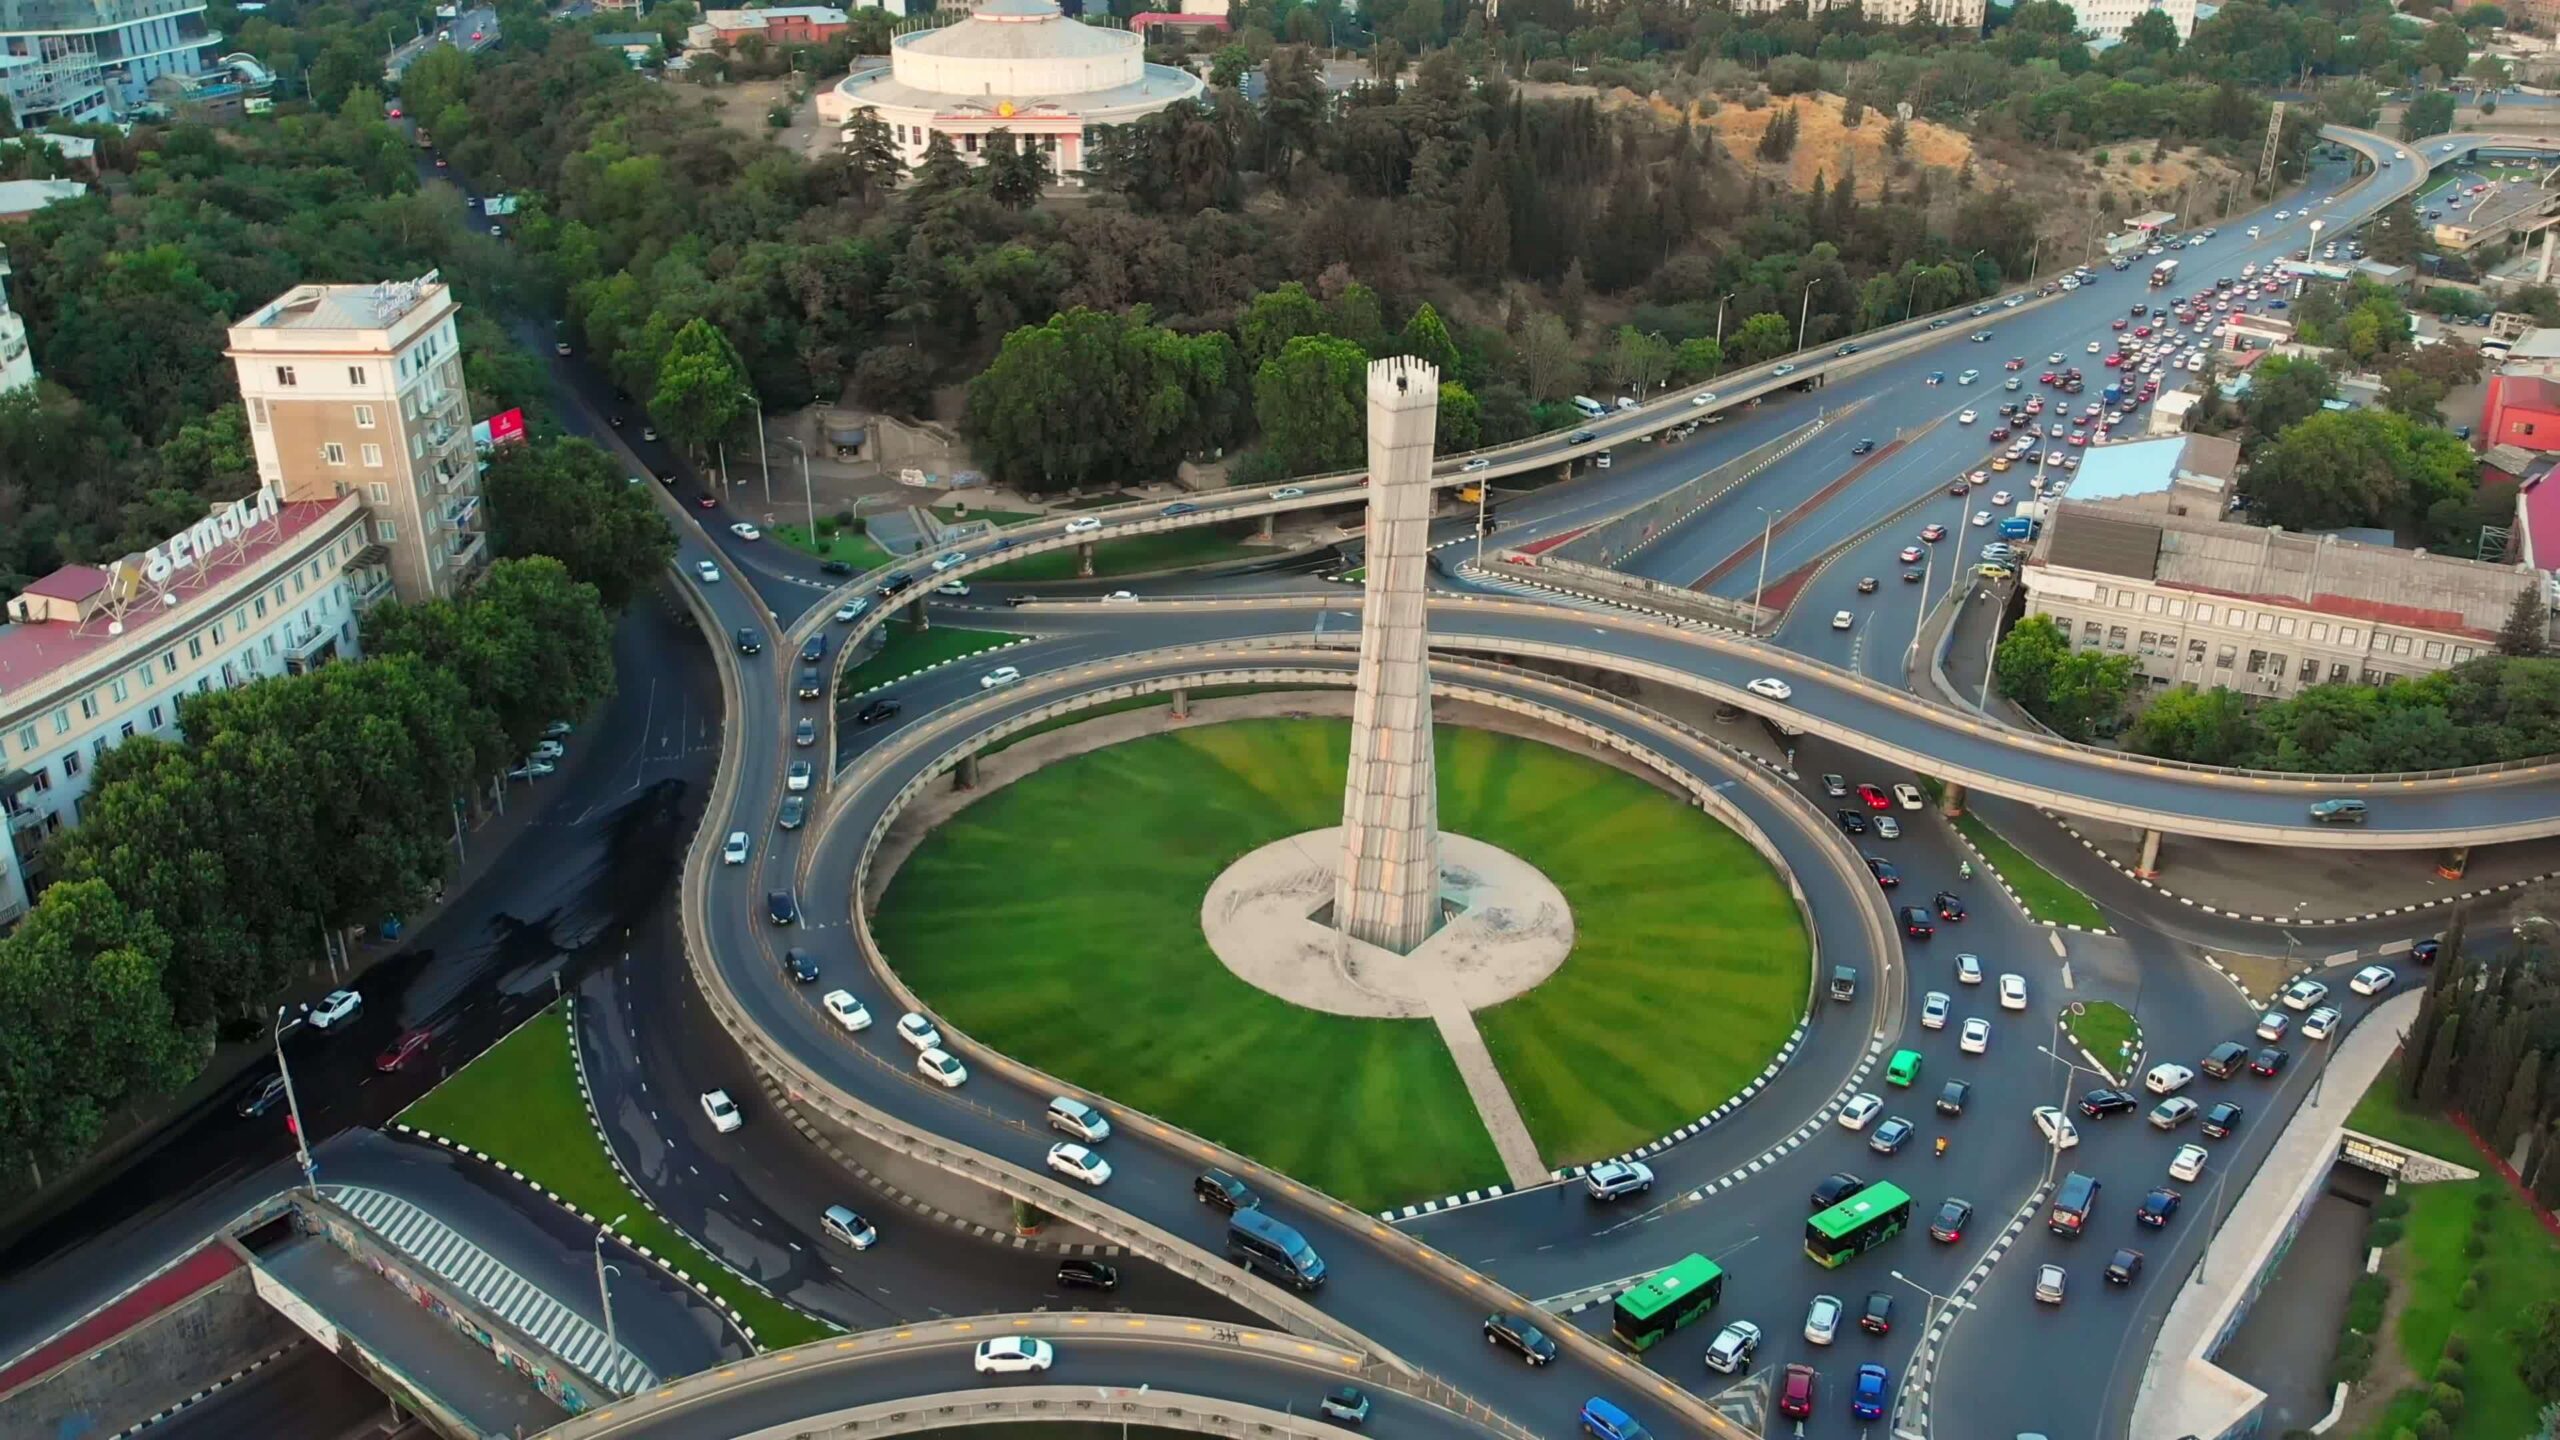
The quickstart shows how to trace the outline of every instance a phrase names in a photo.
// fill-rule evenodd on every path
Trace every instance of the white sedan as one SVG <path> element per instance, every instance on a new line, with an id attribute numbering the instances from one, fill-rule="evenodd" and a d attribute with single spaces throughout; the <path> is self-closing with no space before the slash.
<path id="1" fill-rule="evenodd" d="M 2207 1165 L 2209 1153 L 2202 1145 L 2188 1144 L 2180 1147 L 2169 1166 L 2169 1173 L 2172 1178 L 2186 1182 L 2194 1182 L 2199 1180 Z"/>
<path id="2" fill-rule="evenodd" d="M 2305 978 L 2295 980 L 2284 988 L 2279 997 L 2285 1007 L 2298 1011 L 2306 1010 L 2321 1002 L 2328 993 L 2328 987 L 2322 983 Z"/>
<path id="3" fill-rule="evenodd" d="M 696 561 L 695 569 L 698 579 L 704 583 L 716 583 L 722 581 L 722 572 L 714 562 L 707 560 Z"/>
<path id="4" fill-rule="evenodd" d="M 929 1018 L 917 1012 L 910 1011 L 902 1014 L 895 1025 L 900 1037 L 918 1051 L 937 1049 L 942 1043 L 942 1039 L 936 1026 Z"/>
<path id="5" fill-rule="evenodd" d="M 2070 1118 L 2056 1107 L 2044 1106 L 2033 1109 L 2032 1117 L 2037 1129 L 2051 1147 L 2057 1150 L 2073 1148 L 2079 1143 L 2076 1128 Z"/>
<path id="6" fill-rule="evenodd" d="M 981 676 L 979 683 L 982 690 L 988 690 L 1010 686 L 1021 681 L 1022 675 L 1017 666 L 1000 666 Z"/>
<path id="7" fill-rule="evenodd" d="M 2028 1002 L 2027 985 L 2022 975 L 2012 972 L 2004 972 L 1999 979 L 1999 1001 L 2001 1008 L 2009 1010 L 2026 1010 Z"/>
<path id="8" fill-rule="evenodd" d="M 926 1049 L 917 1056 L 916 1067 L 921 1074 L 945 1088 L 957 1088 L 967 1080 L 968 1073 L 964 1065 L 955 1058 L 938 1049 Z"/>
<path id="9" fill-rule="evenodd" d="M 1977 412 L 1973 409 L 1968 408 L 1959 412 L 1957 418 L 1959 425 L 1973 425 L 1977 419 Z"/>
<path id="10" fill-rule="evenodd" d="M 981 1342 L 976 1348 L 973 1361 L 976 1374 L 1005 1374 L 1043 1372 L 1051 1368 L 1054 1360 L 1054 1349 L 1047 1341 L 1027 1336 L 1003 1336 Z"/>
<path id="11" fill-rule="evenodd" d="M 1276 489 L 1268 497 L 1273 500 L 1289 500 L 1303 497 L 1306 492 L 1301 487 L 1290 486 Z"/>
<path id="12" fill-rule="evenodd" d="M 2378 995 L 2389 989 L 2396 979 L 2395 972 L 2388 967 L 2380 965 L 2372 965 L 2360 969 L 2349 982 L 2349 989 L 2357 995 L 2366 996 Z"/>
<path id="13" fill-rule="evenodd" d="M 1924 798 L 1921 791 L 1915 786 L 1905 783 L 1892 786 L 1894 798 L 1904 811 L 1916 811 L 1924 807 Z"/>
<path id="14" fill-rule="evenodd" d="M 732 534 L 743 541 L 758 541 L 763 537 L 760 528 L 751 523 L 742 521 L 734 523 L 729 527 Z"/>
<path id="15" fill-rule="evenodd" d="M 1694 406 L 1702 407 L 1713 403 L 1719 398 L 1716 392 L 1709 391 L 1693 395 L 1690 403 Z"/>
<path id="16" fill-rule="evenodd" d="M 1873 1093 L 1861 1092 L 1850 1099 L 1839 1112 L 1839 1123 L 1843 1128 L 1855 1131 L 1863 1131 L 1883 1109 L 1883 1101 Z"/>
<path id="17" fill-rule="evenodd" d="M 742 1115 L 724 1089 L 715 1089 L 701 1094 L 700 1102 L 706 1115 L 719 1133 L 729 1133 L 739 1130 L 743 1123 Z"/>
<path id="18" fill-rule="evenodd" d="M 1931 991 L 1925 996 L 1921 1019 L 1922 1028 L 1934 1030 L 1943 1029 L 1948 1018 L 1951 1002 L 1949 995 L 1945 992 Z"/>
<path id="19" fill-rule="evenodd" d="M 966 552 L 954 550 L 938 557 L 931 563 L 933 572 L 939 574 L 965 563 L 969 558 Z"/>
<path id="20" fill-rule="evenodd" d="M 847 1032 L 857 1032 L 868 1029 L 873 1022 L 867 1008 L 847 990 L 838 989 L 826 992 L 821 1001 L 824 1010 Z"/>
<path id="21" fill-rule="evenodd" d="M 1792 690 L 1788 684 L 1773 677 L 1759 677 L 1747 683 L 1746 688 L 1750 693 L 1776 701 L 1785 701 L 1791 698 Z"/>
<path id="22" fill-rule="evenodd" d="M 2171 1063 L 2163 1063 L 2152 1068 L 2145 1076 L 2145 1086 L 2153 1094 L 2172 1095 L 2183 1089 L 2193 1080 L 2195 1072 L 2187 1066 Z"/>
<path id="23" fill-rule="evenodd" d="M 750 843 L 747 833 L 743 831 L 732 831 L 727 837 L 723 851 L 723 862 L 730 865 L 742 865 L 748 860 Z"/>
<path id="24" fill-rule="evenodd" d="M 318 1005 L 307 1008 L 306 1019 L 313 1028 L 325 1030 L 351 1019 L 362 1009 L 361 994 L 349 988 L 331 991 Z"/>
<path id="25" fill-rule="evenodd" d="M 2324 1005 L 2315 1009 L 2305 1016 L 2300 1032 L 2304 1039 L 2316 1041 L 2329 1039 L 2342 1017 L 2342 1013 L 2337 1007 Z"/>
<path id="26" fill-rule="evenodd" d="M 1099 1187 L 1109 1180 L 1112 1172 L 1109 1162 L 1082 1144 L 1060 1143 L 1051 1147 L 1047 1153 L 1047 1168 L 1089 1187 Z"/>
<path id="27" fill-rule="evenodd" d="M 1103 521 L 1096 517 L 1086 516 L 1069 521 L 1062 532 L 1071 535 L 1099 532 L 1103 527 Z"/>
<path id="28" fill-rule="evenodd" d="M 1850 630 L 1854 624 L 1854 618 L 1849 610 L 1835 611 L 1830 627 L 1835 630 Z"/>
<path id="29" fill-rule="evenodd" d="M 1986 1054 L 1991 1033 L 1988 1021 L 1979 1017 L 1973 1017 L 1964 1022 L 1960 1032 L 1960 1049 L 1964 1054 Z"/>

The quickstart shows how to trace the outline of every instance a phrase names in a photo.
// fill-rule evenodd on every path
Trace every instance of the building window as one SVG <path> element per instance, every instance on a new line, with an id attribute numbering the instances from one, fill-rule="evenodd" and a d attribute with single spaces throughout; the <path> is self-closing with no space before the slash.
<path id="1" fill-rule="evenodd" d="M 2246 627 L 2248 618 L 2245 612 L 2234 608 L 2224 611 L 2224 623 L 2227 628 L 2241 629 Z"/>
<path id="2" fill-rule="evenodd" d="M 275 369 L 276 383 L 281 387 L 295 387 L 298 383 L 294 367 L 281 365 Z"/>
<path id="3" fill-rule="evenodd" d="M 2236 648 L 2229 646 L 2222 646 L 2217 648 L 2216 659 L 2216 667 L 2222 669 L 2228 669 L 2233 666 L 2236 658 Z"/>
<path id="4" fill-rule="evenodd" d="M 268 423 L 268 415 L 266 406 L 262 397 L 251 397 L 249 404 L 250 416 L 253 426 L 257 428 L 265 428 Z"/>
<path id="5" fill-rule="evenodd" d="M 327 442 L 322 445 L 322 457 L 325 463 L 332 465 L 343 466 L 346 462 L 344 447 L 336 442 Z"/>
<path id="6" fill-rule="evenodd" d="M 2329 668 L 2328 683 L 2344 683 L 2348 678 L 2350 673 L 2349 666 L 2342 662 L 2331 664 Z"/>
<path id="7" fill-rule="evenodd" d="M 203 640 L 201 636 L 189 637 L 188 645 L 190 661 L 201 660 L 203 652 Z"/>
<path id="8" fill-rule="evenodd" d="M 2254 617 L 2254 628 L 2261 633 L 2271 632 L 2274 628 L 2275 616 L 2269 612 L 2261 612 Z"/>
<path id="9" fill-rule="evenodd" d="M 76 749 L 65 753 L 61 762 L 65 779 L 75 778 L 80 774 L 84 763 L 83 758 Z"/>
<path id="10" fill-rule="evenodd" d="M 2411 650 L 2411 637 L 2404 635 L 2392 636 L 2389 648 L 2391 653 L 2395 655 L 2408 655 Z"/>
<path id="11" fill-rule="evenodd" d="M 383 454 L 380 446 L 376 444 L 365 444 L 360 447 L 360 459 L 362 464 L 369 468 L 381 468 L 383 464 Z"/>
<path id="12" fill-rule="evenodd" d="M 2104 585 L 2095 585 L 2093 589 L 2093 603 L 2104 608 L 2109 602 L 2110 596 L 2110 588 Z"/>
<path id="13" fill-rule="evenodd" d="M 174 650 L 164 653 L 162 660 L 162 670 L 164 674 L 174 675 L 178 668 Z"/>
<path id="14" fill-rule="evenodd" d="M 2083 627 L 2082 644 L 2094 646 L 2099 643 L 2101 627 L 2098 621 L 2085 621 Z"/>
<path id="15" fill-rule="evenodd" d="M 2165 598 L 2156 594 L 2146 596 L 2144 605 L 2145 613 L 2156 615 L 2164 614 L 2166 607 Z"/>
<path id="16" fill-rule="evenodd" d="M 2266 652 L 2260 650 L 2252 649 L 2249 653 L 2246 668 L 2248 674 L 2255 675 L 2264 673 L 2267 657 Z"/>
<path id="17" fill-rule="evenodd" d="M 136 727 L 132 721 L 128 720 L 121 723 L 119 728 L 120 738 L 129 739 L 134 736 Z"/>
<path id="18" fill-rule="evenodd" d="M 377 536 L 381 542 L 386 544 L 395 542 L 397 538 L 397 530 L 395 524 L 389 519 L 380 519 L 376 521 Z"/>
<path id="19" fill-rule="evenodd" d="M 147 715 L 150 728 L 157 730 L 163 727 L 164 723 L 163 712 L 163 707 L 155 705 L 148 710 Z"/>
<path id="20" fill-rule="evenodd" d="M 356 405 L 354 409 L 354 417 L 356 426 L 361 429 L 371 429 L 376 427 L 375 409 L 369 405 Z"/>
<path id="21" fill-rule="evenodd" d="M 2443 658 L 2445 647 L 2443 642 L 2430 640 L 2425 643 L 2423 653 L 2425 658 L 2431 661 L 2439 661 Z"/>
<path id="22" fill-rule="evenodd" d="M 2119 651 L 2125 649 L 2127 634 L 2125 627 L 2112 625 L 2107 632 L 2107 648 Z"/>
<path id="23" fill-rule="evenodd" d="M 2283 636 L 2290 637 L 2297 633 L 2299 623 L 2296 618 L 2288 616 L 2280 618 L 2277 628 L 2277 633 Z"/>
<path id="24" fill-rule="evenodd" d="M 18 736 L 18 744 L 22 753 L 31 752 L 39 742 L 38 732 L 33 724 L 21 726 Z"/>
<path id="25" fill-rule="evenodd" d="M 83 721 L 96 719 L 100 711 L 94 694 L 84 694 L 77 701 Z"/>
<path id="26" fill-rule="evenodd" d="M 2464 662 L 2473 657 L 2474 653 L 2472 647 L 2456 645 L 2453 650 L 2452 658 L 2457 663 Z"/>
<path id="27" fill-rule="evenodd" d="M 128 699 L 130 691 L 127 680 L 121 677 L 117 677 L 111 680 L 110 690 L 113 702 L 120 705 Z"/>
<path id="28" fill-rule="evenodd" d="M 363 366 L 349 366 L 347 372 L 349 385 L 360 387 L 367 385 L 367 372 Z"/>
<path id="29" fill-rule="evenodd" d="M 2301 663 L 2298 679 L 2307 685 L 2316 682 L 2321 664 L 2316 659 L 2306 658 Z"/>
<path id="30" fill-rule="evenodd" d="M 2132 590 L 2118 590 L 2116 601 L 2116 608 L 2123 609 L 2132 609 L 2136 597 Z"/>
<path id="31" fill-rule="evenodd" d="M 59 708 L 52 714 L 53 733 L 57 736 L 67 733 L 71 725 L 69 714 L 67 708 Z"/>
<path id="32" fill-rule="evenodd" d="M 2197 603 L 2196 608 L 2196 619 L 2199 624 L 2211 625 L 2214 621 L 2215 615 L 2214 608 L 2211 604 Z"/>
<path id="33" fill-rule="evenodd" d="M 2329 640 L 2330 626 L 2325 622 L 2314 622 L 2310 628 L 2310 639 L 2315 643 L 2325 643 Z"/>
<path id="34" fill-rule="evenodd" d="M 2360 630 L 2353 626 L 2341 626 L 2339 634 L 2340 643 L 2344 645 L 2356 645 L 2360 643 Z"/>

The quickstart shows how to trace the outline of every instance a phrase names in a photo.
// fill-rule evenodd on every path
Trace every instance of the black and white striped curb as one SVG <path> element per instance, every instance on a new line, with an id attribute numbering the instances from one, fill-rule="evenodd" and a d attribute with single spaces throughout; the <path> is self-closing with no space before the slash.
<path id="1" fill-rule="evenodd" d="M 2247 1003 L 2253 1006 L 2263 1006 L 2263 1000 L 2254 994 L 2235 971 L 2227 967 L 2210 952 L 2200 952 L 2205 964 L 2234 988 Z"/>
<path id="2" fill-rule="evenodd" d="M 306 1343 L 301 1336 L 295 1338 L 183 1399 L 116 1433 L 112 1440 L 126 1440 L 164 1422 L 296 1350 Z"/>
<path id="3" fill-rule="evenodd" d="M 1658 1267 L 1600 1284 L 1586 1287 L 1536 1301 L 1536 1307 L 1558 1316 L 1570 1316 L 1609 1300 L 1658 1273 Z"/>
<path id="4" fill-rule="evenodd" d="M 2364 923 L 2423 912 L 2496 895 L 2506 894 L 2560 877 L 2560 871 L 2545 872 L 2505 883 L 2358 914 L 2321 917 L 2259 914 L 2218 907 L 2180 894 L 2136 873 L 2061 817 L 2053 815 L 2056 824 L 2112 868 L 2144 888 L 2203 913 L 2255 923 L 2289 926 L 2322 927 Z"/>
<path id="5" fill-rule="evenodd" d="M 941 660 L 863 689 L 841 698 L 855 699 L 952 665 L 1034 642 L 1041 637 L 1023 636 L 1008 641 Z"/>
<path id="6" fill-rule="evenodd" d="M 1799 1024 L 1764 1070 L 1737 1093 L 1705 1115 L 1645 1145 L 1610 1158 L 1623 1162 L 1650 1157 L 1705 1132 L 1711 1125 L 1728 1117 L 1772 1082 L 1794 1056 L 1804 1040 L 1807 1026 Z M 1497 1185 L 1379 1212 L 1378 1218 L 1394 1223 L 1497 1199 L 1507 1193 L 1518 1193 Z M 1552 1170 L 1547 1185 L 1578 1179 L 1601 1160 Z M 1862 1065 L 1857 1073 L 1861 1077 L 1872 1064 L 1872 1053 L 1867 1065 Z"/>
<path id="7" fill-rule="evenodd" d="M 2144 1035 L 2138 1017 L 2133 1022 L 2130 1049 L 2118 1059 L 2125 1067 L 2120 1075 L 2112 1064 L 2097 1057 L 2079 1038 L 2076 1032 L 2071 1032 L 2072 1044 L 2089 1068 L 2107 1077 L 2110 1083 L 2117 1085 L 2129 1084 L 2132 1076 L 2140 1070 L 2145 1053 Z"/>
<path id="8" fill-rule="evenodd" d="M 1926 1439 L 1929 1432 L 1931 1388 L 1946 1340 L 1960 1314 L 1975 1307 L 1975 1298 L 1995 1265 L 2015 1243 L 2051 1188 L 2041 1182 L 1954 1290 L 1943 1307 L 1938 1308 L 1907 1370 L 1897 1401 L 1895 1424 L 1896 1435 L 1908 1433 Z"/>
<path id="9" fill-rule="evenodd" d="M 1119 1245 L 1046 1242 L 1000 1230 L 957 1216 L 899 1187 L 870 1169 L 819 1131 L 790 1102 L 785 1091 L 768 1076 L 759 1076 L 760 1084 L 770 1102 L 784 1115 L 799 1133 L 823 1153 L 887 1199 L 914 1214 L 1001 1247 L 1022 1252 L 1063 1256 L 1117 1257 L 1128 1253 Z"/>
<path id="10" fill-rule="evenodd" d="M 1962 825 L 1950 821 L 1949 827 L 1959 843 L 1989 875 L 2025 918 L 2046 928 L 2098 935 L 2111 935 L 2116 932 L 2104 926 L 2092 927 L 2037 918 L 2032 908 L 1981 847 L 1966 834 Z M 1975 821 L 1990 829 L 1989 823 L 1975 815 Z M 2058 877 L 2054 877 L 2057 884 L 2062 883 Z"/>

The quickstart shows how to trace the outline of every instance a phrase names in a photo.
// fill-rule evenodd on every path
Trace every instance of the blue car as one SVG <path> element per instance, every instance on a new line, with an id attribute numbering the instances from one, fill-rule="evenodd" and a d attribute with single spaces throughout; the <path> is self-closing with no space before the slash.
<path id="1" fill-rule="evenodd" d="M 1594 1440 L 1652 1440 L 1649 1430 L 1618 1406 L 1600 1397 L 1592 1397 L 1585 1402 L 1579 1417 L 1582 1430 Z"/>
<path id="2" fill-rule="evenodd" d="M 1853 1416 L 1862 1419 L 1880 1419 L 1884 1413 L 1890 1377 L 1887 1367 L 1873 1362 L 1859 1366 L 1850 1404 Z"/>

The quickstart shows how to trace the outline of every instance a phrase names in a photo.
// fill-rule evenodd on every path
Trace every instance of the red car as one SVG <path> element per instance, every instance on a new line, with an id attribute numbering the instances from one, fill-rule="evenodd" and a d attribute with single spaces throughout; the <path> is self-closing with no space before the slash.
<path id="1" fill-rule="evenodd" d="M 1862 783 L 1856 787 L 1856 793 L 1869 809 L 1880 811 L 1888 809 L 1891 803 L 1890 799 L 1882 789 L 1872 784 Z"/>
<path id="2" fill-rule="evenodd" d="M 2041 373 L 2038 378 L 2038 384 L 2053 384 L 2057 378 L 2055 372 L 2047 371 Z"/>
<path id="3" fill-rule="evenodd" d="M 1786 1366 L 1779 1403 L 1780 1414 L 1790 1418 L 1808 1418 L 1812 1414 L 1815 1402 L 1816 1372 L 1811 1366 L 1799 1363 Z"/>
<path id="4" fill-rule="evenodd" d="M 2123 318 L 2117 318 L 2111 322 L 2111 328 L 2116 331 L 2122 331 L 2127 329 L 2128 321 Z"/>
<path id="5" fill-rule="evenodd" d="M 696 504 L 699 509 L 708 511 L 716 508 L 718 503 L 714 496 L 706 494 L 697 498 Z"/>
<path id="6" fill-rule="evenodd" d="M 424 1028 L 413 1028 L 398 1035 L 375 1060 L 375 1067 L 379 1072 L 388 1073 L 398 1071 L 427 1049 L 432 1037 L 430 1031 Z"/>
<path id="7" fill-rule="evenodd" d="M 2012 371 L 2019 371 L 2023 369 L 2024 361 L 2022 357 L 2011 357 L 2005 364 L 2005 369 Z"/>
<path id="8" fill-rule="evenodd" d="M 2074 430 L 2069 435 L 2068 442 L 2075 447 L 2084 447 L 2088 442 L 2088 437 L 2086 431 Z"/>
<path id="9" fill-rule="evenodd" d="M 2147 338 L 2151 333 L 2151 327 L 2146 325 L 2134 328 L 2133 333 L 2137 338 Z"/>
<path id="10" fill-rule="evenodd" d="M 2007 440 L 2011 432 L 2007 426 L 1999 426 L 1992 429 L 1988 434 L 1988 443 L 1996 445 Z"/>
<path id="11" fill-rule="evenodd" d="M 1943 539 L 1946 533 L 1943 525 L 1933 523 L 1925 527 L 1921 533 L 1921 539 L 1926 542 L 1936 542 Z"/>
<path id="12" fill-rule="evenodd" d="M 2105 368 L 2119 368 L 2123 362 L 2123 356 L 2119 353 L 2110 352 L 2103 357 L 2102 363 Z"/>

